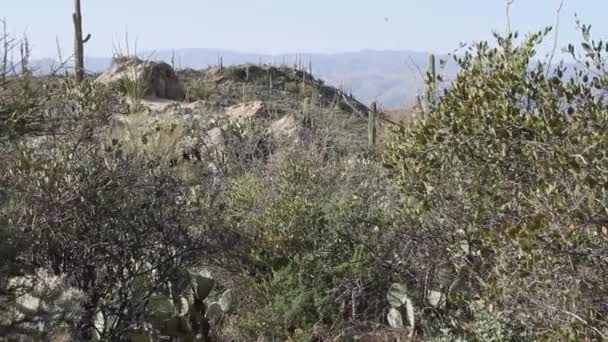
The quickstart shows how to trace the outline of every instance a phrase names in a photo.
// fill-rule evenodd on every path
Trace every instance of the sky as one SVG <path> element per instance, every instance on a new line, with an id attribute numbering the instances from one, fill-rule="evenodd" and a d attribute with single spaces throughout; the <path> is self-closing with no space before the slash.
<path id="1" fill-rule="evenodd" d="M 489 39 L 493 31 L 505 32 L 507 25 L 505 0 L 308 0 L 304 1 L 282 0 L 82 0 L 84 31 L 93 35 L 85 47 L 85 53 L 92 57 L 109 57 L 117 43 L 124 43 L 127 32 L 132 46 L 137 39 L 138 51 L 189 48 L 213 48 L 258 53 L 329 53 L 364 50 L 409 50 L 442 53 L 453 52 L 460 43 Z M 20 36 L 26 33 L 33 47 L 32 58 L 57 57 L 57 40 L 65 55 L 72 50 L 72 22 L 73 0 L 0 0 L 0 18 L 4 17 L 8 22 L 9 31 Z M 575 12 L 584 23 L 593 25 L 595 36 L 605 38 L 608 34 L 608 22 L 605 18 L 608 8 L 608 0 L 564 0 L 558 35 L 560 47 L 569 42 L 577 42 L 579 36 L 575 28 Z M 523 33 L 554 25 L 561 0 L 514 0 L 511 10 L 511 28 Z"/>

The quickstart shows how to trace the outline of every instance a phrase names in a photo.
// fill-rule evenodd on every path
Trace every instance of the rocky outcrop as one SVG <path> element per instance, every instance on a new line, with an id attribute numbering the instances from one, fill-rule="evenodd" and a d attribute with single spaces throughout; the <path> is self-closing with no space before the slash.
<path id="1" fill-rule="evenodd" d="M 297 137 L 297 131 L 301 128 L 299 124 L 293 115 L 286 115 L 281 118 L 275 121 L 271 124 L 270 129 L 274 136 L 278 139 L 282 138 L 286 138 L 294 140 L 294 142 Z"/>
<path id="2" fill-rule="evenodd" d="M 269 113 L 268 109 L 266 105 L 263 101 L 251 101 L 253 102 L 248 102 L 237 105 L 231 106 L 225 109 L 225 115 L 229 118 L 235 120 L 244 120 L 254 118 L 266 117 Z"/>
<path id="3" fill-rule="evenodd" d="M 119 58 L 114 58 L 111 69 L 97 78 L 98 82 L 118 87 L 120 89 L 124 89 L 124 81 L 139 78 L 145 81 L 148 96 L 181 101 L 185 99 L 185 91 L 176 73 L 170 65 L 164 62 L 146 61 L 133 57 L 121 57 Z"/>

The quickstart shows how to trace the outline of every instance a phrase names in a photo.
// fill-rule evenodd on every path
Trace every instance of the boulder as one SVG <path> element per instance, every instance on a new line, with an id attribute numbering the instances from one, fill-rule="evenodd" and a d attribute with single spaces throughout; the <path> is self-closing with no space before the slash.
<path id="1" fill-rule="evenodd" d="M 140 77 L 145 80 L 148 96 L 181 101 L 185 99 L 185 91 L 183 86 L 179 81 L 177 74 L 170 65 L 164 62 L 148 61 L 144 61 L 135 57 L 121 57 L 113 59 L 112 66 L 110 70 L 98 77 L 96 81 L 105 84 L 118 86 L 120 88 L 121 82 L 136 77 Z"/>
<path id="2" fill-rule="evenodd" d="M 266 105 L 263 101 L 253 101 L 237 105 L 231 106 L 225 109 L 225 114 L 228 118 L 240 121 L 243 120 L 260 117 L 264 117 L 268 116 L 268 109 Z"/>
<path id="3" fill-rule="evenodd" d="M 148 99 L 143 101 L 143 106 L 148 109 L 148 113 L 159 114 L 201 114 L 211 112 L 215 110 L 214 104 L 207 101 L 199 101 L 188 103 L 180 102 L 164 99 L 160 99 Z"/>
<path id="4" fill-rule="evenodd" d="M 286 138 L 296 140 L 298 131 L 301 127 L 293 115 L 286 115 L 281 118 L 271 123 L 270 129 L 275 138 Z"/>

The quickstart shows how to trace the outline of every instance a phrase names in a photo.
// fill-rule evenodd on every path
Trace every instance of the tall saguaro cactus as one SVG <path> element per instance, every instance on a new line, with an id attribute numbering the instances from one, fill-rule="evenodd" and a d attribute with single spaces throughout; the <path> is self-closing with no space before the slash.
<path id="1" fill-rule="evenodd" d="M 425 88 L 424 92 L 424 96 L 416 96 L 416 108 L 423 114 L 429 110 L 435 102 L 435 100 L 437 89 L 437 85 L 436 60 L 434 54 L 430 54 L 428 58 L 427 70 L 424 76 Z"/>
<path id="2" fill-rule="evenodd" d="M 80 0 L 75 0 L 75 10 L 73 14 L 73 20 L 75 33 L 74 50 L 75 70 L 76 78 L 77 82 L 81 82 L 84 78 L 84 45 L 91 38 L 91 34 L 89 34 L 83 39 L 82 27 L 82 23 L 81 4 Z"/>
<path id="3" fill-rule="evenodd" d="M 26 75 L 30 73 L 29 67 L 30 49 L 28 38 L 24 36 L 23 40 L 20 44 L 21 70 L 22 74 Z"/>
<path id="4" fill-rule="evenodd" d="M 436 60 L 434 54 L 430 54 L 429 57 L 427 68 L 426 92 L 426 97 L 427 105 L 433 104 L 437 88 Z"/>
<path id="5" fill-rule="evenodd" d="M 370 110 L 368 114 L 368 146 L 371 150 L 375 147 L 376 143 L 376 128 L 377 106 L 376 102 L 372 102 L 370 108 Z"/>

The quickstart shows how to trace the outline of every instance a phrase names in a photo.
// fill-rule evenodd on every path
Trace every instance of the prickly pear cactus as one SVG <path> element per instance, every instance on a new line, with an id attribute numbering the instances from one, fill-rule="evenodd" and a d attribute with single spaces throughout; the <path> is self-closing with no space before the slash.
<path id="1" fill-rule="evenodd" d="M 404 329 L 404 325 L 402 316 L 399 310 L 395 308 L 391 308 L 388 313 L 387 315 L 387 319 L 390 326 L 394 329 Z"/>
<path id="2" fill-rule="evenodd" d="M 155 295 L 150 298 L 148 304 L 146 308 L 146 313 L 150 316 L 156 319 L 161 320 L 166 320 L 170 319 L 176 315 L 176 308 L 173 302 L 169 296 L 161 295 Z"/>
<path id="3" fill-rule="evenodd" d="M 181 296 L 178 299 L 178 305 L 176 309 L 176 315 L 179 317 L 183 317 L 188 315 L 190 307 L 190 303 L 189 302 L 185 297 Z"/>
<path id="4" fill-rule="evenodd" d="M 408 294 L 407 288 L 405 284 L 395 283 L 389 289 L 387 293 L 387 299 L 390 305 L 395 308 L 399 308 L 406 304 L 409 299 Z"/>
<path id="5" fill-rule="evenodd" d="M 193 276 L 195 287 L 195 294 L 198 299 L 202 300 L 206 298 L 210 293 L 215 285 L 215 281 L 211 273 L 207 270 L 202 270 L 193 274 Z"/>
<path id="6" fill-rule="evenodd" d="M 220 299 L 219 303 L 223 312 L 226 314 L 230 314 L 234 313 L 238 310 L 239 304 L 239 299 L 237 294 L 231 288 L 223 293 Z"/>
<path id="7" fill-rule="evenodd" d="M 193 290 L 195 298 L 202 300 L 206 298 L 212 290 L 215 284 L 212 274 L 208 270 L 203 269 L 199 270 L 182 270 L 173 282 L 173 288 L 177 294 L 183 294 L 189 290 Z"/>
<path id="8" fill-rule="evenodd" d="M 215 322 L 219 321 L 224 314 L 222 307 L 218 302 L 214 302 L 210 304 L 209 305 L 206 314 L 206 318 L 210 320 Z"/>

